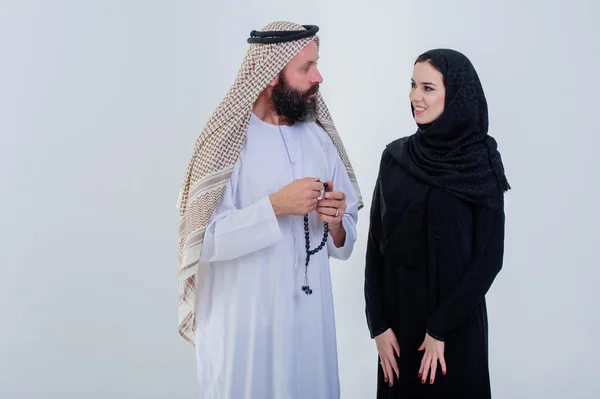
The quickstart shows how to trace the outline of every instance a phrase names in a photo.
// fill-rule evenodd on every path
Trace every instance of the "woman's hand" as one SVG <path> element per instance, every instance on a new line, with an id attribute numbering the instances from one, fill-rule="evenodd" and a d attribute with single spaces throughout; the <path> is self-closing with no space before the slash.
<path id="1" fill-rule="evenodd" d="M 388 383 L 390 387 L 393 386 L 393 372 L 395 372 L 397 379 L 399 375 L 398 365 L 394 353 L 395 352 L 399 358 L 400 354 L 400 349 L 396 337 L 391 328 L 389 328 L 383 333 L 375 337 L 376 344 L 380 359 L 381 366 L 383 370 L 385 381 Z"/>
<path id="2" fill-rule="evenodd" d="M 437 340 L 433 338 L 428 334 L 426 334 L 423 344 L 419 347 L 419 351 L 425 350 L 422 360 L 418 376 L 422 378 L 422 384 L 424 384 L 430 373 L 430 384 L 433 384 L 435 378 L 438 360 L 441 366 L 443 375 L 446 375 L 446 367 L 444 355 L 445 342 Z"/>

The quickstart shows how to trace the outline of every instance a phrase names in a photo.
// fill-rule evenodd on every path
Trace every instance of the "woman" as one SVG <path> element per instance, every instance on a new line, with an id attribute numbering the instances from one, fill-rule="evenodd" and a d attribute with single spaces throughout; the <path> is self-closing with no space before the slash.
<path id="1" fill-rule="evenodd" d="M 366 261 L 365 280 L 366 315 L 371 336 L 376 341 L 380 362 L 378 370 L 378 398 L 491 398 L 488 362 L 488 339 L 485 295 L 502 266 L 504 239 L 504 194 L 509 188 L 496 142 L 488 133 L 487 102 L 476 71 L 466 56 L 454 50 L 438 49 L 424 53 L 415 62 L 410 93 L 411 108 L 419 129 L 415 134 L 392 142 L 384 150 L 373 196 Z"/>

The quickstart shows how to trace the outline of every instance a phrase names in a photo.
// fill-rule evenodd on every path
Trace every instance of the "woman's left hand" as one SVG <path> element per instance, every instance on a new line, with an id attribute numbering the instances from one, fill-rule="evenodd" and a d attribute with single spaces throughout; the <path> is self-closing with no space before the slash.
<path id="1" fill-rule="evenodd" d="M 419 351 L 425 351 L 422 360 L 418 376 L 422 378 L 422 384 L 426 383 L 429 374 L 430 380 L 430 384 L 433 384 L 435 379 L 438 361 L 439 361 L 444 376 L 446 373 L 446 366 L 444 356 L 445 343 L 443 341 L 439 341 L 433 338 L 428 334 L 426 334 L 423 344 L 419 347 Z"/>

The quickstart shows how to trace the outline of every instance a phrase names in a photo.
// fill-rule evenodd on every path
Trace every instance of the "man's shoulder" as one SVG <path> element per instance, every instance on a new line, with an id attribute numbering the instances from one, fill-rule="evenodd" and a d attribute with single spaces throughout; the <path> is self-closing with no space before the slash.
<path id="1" fill-rule="evenodd" d="M 321 124 L 317 121 L 310 121 L 306 122 L 303 122 L 305 129 L 308 129 L 315 134 L 315 135 L 320 141 L 324 145 L 329 146 L 333 146 L 333 140 L 329 134 Z"/>
<path id="2" fill-rule="evenodd" d="M 305 129 L 309 129 L 314 132 L 320 137 L 326 138 L 330 137 L 326 130 L 325 129 L 321 124 L 319 121 L 315 120 L 316 121 L 310 121 L 302 122 L 301 124 Z"/>

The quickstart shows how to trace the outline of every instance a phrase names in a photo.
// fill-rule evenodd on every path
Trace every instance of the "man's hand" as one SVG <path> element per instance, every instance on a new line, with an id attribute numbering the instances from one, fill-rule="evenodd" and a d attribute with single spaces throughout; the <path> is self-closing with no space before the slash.
<path id="1" fill-rule="evenodd" d="M 277 216 L 286 214 L 297 215 L 302 215 L 307 214 L 315 210 L 317 205 L 318 199 L 321 195 L 321 192 L 324 188 L 324 184 L 320 182 L 318 178 L 306 177 L 307 178 L 298 179 L 287 185 L 279 191 L 269 196 L 274 210 Z"/>
<path id="2" fill-rule="evenodd" d="M 335 192 L 333 188 L 333 182 L 330 180 L 328 184 L 329 191 L 325 193 L 324 198 L 318 201 L 317 210 L 319 219 L 329 224 L 330 229 L 336 227 L 336 225 L 340 225 L 347 206 L 346 203 L 346 195 L 342 192 Z"/>
<path id="3" fill-rule="evenodd" d="M 345 213 L 347 207 L 346 200 L 346 195 L 342 192 L 334 192 L 333 183 L 330 179 L 328 182 L 329 191 L 325 193 L 324 198 L 318 201 L 317 211 L 320 220 L 329 224 L 329 231 L 335 245 L 338 248 L 344 245 L 346 236 L 346 232 L 342 224 L 342 219 Z"/>

